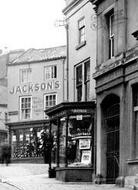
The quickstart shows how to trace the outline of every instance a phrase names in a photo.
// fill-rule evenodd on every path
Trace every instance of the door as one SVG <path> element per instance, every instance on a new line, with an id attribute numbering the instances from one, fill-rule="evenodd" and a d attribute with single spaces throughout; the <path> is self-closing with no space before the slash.
<path id="1" fill-rule="evenodd" d="M 106 133 L 106 142 L 107 146 L 106 150 L 106 162 L 107 166 L 106 171 L 106 179 L 107 183 L 115 183 L 115 179 L 118 177 L 119 173 L 119 122 L 119 104 L 114 104 L 107 109 L 105 117 Z"/>

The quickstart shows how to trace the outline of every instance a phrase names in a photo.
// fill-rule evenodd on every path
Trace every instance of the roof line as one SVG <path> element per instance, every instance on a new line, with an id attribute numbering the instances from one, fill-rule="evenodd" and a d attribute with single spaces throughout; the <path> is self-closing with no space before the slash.
<path id="1" fill-rule="evenodd" d="M 31 61 L 21 62 L 17 62 L 13 64 L 8 64 L 8 66 L 12 66 L 24 64 L 31 64 L 35 63 L 33 64 L 40 62 L 46 62 L 56 60 L 64 59 L 67 57 L 65 56 L 61 56 L 59 57 L 51 58 L 40 60 Z"/>
<path id="2" fill-rule="evenodd" d="M 32 49 L 27 49 L 29 50 L 24 51 L 22 54 L 17 57 L 11 62 L 9 63 L 14 63 L 15 61 L 26 53 L 30 50 Z M 9 65 L 9 64 L 8 63 L 8 65 Z"/>

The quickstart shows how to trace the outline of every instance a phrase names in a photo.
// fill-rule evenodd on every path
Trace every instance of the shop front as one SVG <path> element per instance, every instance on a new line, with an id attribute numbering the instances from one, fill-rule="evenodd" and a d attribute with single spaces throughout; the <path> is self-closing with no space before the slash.
<path id="1" fill-rule="evenodd" d="M 55 166 L 56 175 L 56 179 L 63 181 L 83 181 L 88 182 L 92 181 L 92 177 L 95 171 L 95 127 L 94 123 L 95 119 L 95 102 L 65 102 L 47 110 L 46 109 L 46 113 L 49 117 L 50 121 L 51 136 L 53 136 L 53 142 L 51 154 L 51 158 L 50 169 L 51 169 Z"/>
<path id="2" fill-rule="evenodd" d="M 12 123 L 8 123 L 9 129 L 10 142 L 11 146 L 12 153 L 12 162 L 27 162 L 44 163 L 43 157 L 42 146 L 42 142 L 41 135 L 44 130 L 49 127 L 49 122 L 46 120 L 40 121 L 41 120 L 37 121 L 21 122 Z"/>

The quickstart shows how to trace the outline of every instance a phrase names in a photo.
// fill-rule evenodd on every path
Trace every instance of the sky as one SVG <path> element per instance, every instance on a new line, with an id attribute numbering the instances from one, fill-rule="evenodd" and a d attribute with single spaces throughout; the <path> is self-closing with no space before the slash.
<path id="1" fill-rule="evenodd" d="M 65 7 L 65 0 L 0 0 L 0 49 L 5 48 L 5 47 L 9 50 L 19 49 L 40 48 L 45 48 L 58 46 L 66 44 L 66 40 L 65 27 L 63 26 L 55 26 L 56 20 L 60 20 L 64 19 L 64 15 L 63 15 L 62 11 Z"/>

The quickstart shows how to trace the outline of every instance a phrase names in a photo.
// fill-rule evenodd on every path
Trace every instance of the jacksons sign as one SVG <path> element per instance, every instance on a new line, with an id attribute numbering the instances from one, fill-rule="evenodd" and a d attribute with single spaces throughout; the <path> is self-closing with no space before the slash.
<path id="1" fill-rule="evenodd" d="M 13 86 L 11 90 L 8 92 L 11 94 L 16 94 L 31 93 L 40 91 L 51 90 L 55 90 L 60 88 L 60 82 L 58 81 L 49 81 L 51 82 L 43 83 L 45 82 L 41 83 L 37 83 L 33 84 L 31 83 L 20 86 Z"/>

